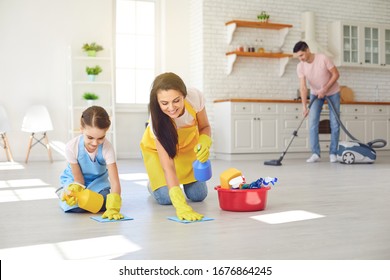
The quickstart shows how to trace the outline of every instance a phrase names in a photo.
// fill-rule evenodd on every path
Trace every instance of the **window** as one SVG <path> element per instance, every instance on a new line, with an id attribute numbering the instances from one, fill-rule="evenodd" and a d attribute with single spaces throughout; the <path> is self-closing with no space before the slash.
<path id="1" fill-rule="evenodd" d="M 116 57 L 115 61 L 116 69 L 116 103 L 129 104 L 144 104 L 149 102 L 150 87 L 155 75 L 155 0 L 116 0 Z"/>

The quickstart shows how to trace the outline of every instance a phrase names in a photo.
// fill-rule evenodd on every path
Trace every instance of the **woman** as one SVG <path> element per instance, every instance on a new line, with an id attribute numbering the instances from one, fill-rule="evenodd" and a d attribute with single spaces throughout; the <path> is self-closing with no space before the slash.
<path id="1" fill-rule="evenodd" d="M 68 165 L 60 177 L 62 187 L 56 191 L 61 199 L 60 205 L 65 212 L 86 212 L 78 207 L 76 193 L 83 190 L 82 184 L 89 189 L 102 195 L 106 203 L 102 206 L 101 211 L 105 211 L 101 217 L 117 220 L 123 218 L 123 214 L 119 213 L 121 206 L 121 189 L 115 157 L 115 153 L 111 144 L 106 138 L 106 133 L 110 126 L 111 122 L 108 114 L 103 107 L 93 106 L 88 108 L 82 113 L 81 120 L 81 135 L 74 138 L 67 143 L 65 151 Z"/>
<path id="2" fill-rule="evenodd" d="M 179 219 L 193 221 L 202 219 L 203 215 L 196 212 L 187 204 L 183 192 L 179 186 L 183 183 L 183 188 L 187 198 L 195 202 L 203 201 L 207 195 L 207 186 L 205 182 L 196 181 L 191 164 L 197 159 L 202 162 L 207 161 L 211 144 L 211 130 L 206 112 L 204 96 L 195 89 L 188 90 L 180 77 L 173 73 L 164 73 L 155 78 L 151 90 L 149 107 L 151 118 L 142 138 L 141 147 L 144 163 L 149 177 L 151 192 L 159 204 L 166 205 L 172 204 L 176 209 L 176 213 Z"/>

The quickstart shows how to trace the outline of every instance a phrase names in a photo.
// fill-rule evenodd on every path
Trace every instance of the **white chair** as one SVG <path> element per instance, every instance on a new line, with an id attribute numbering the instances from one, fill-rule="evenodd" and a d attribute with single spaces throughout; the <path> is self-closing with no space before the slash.
<path id="1" fill-rule="evenodd" d="M 6 111 L 3 106 L 0 105 L 0 132 L 1 140 L 0 145 L 4 148 L 6 155 L 8 161 L 14 161 L 12 155 L 12 154 L 9 143 L 6 133 L 10 129 L 9 120 Z"/>
<path id="2" fill-rule="evenodd" d="M 47 131 L 53 130 L 53 127 L 50 115 L 47 109 L 44 105 L 34 105 L 29 108 L 25 114 L 23 121 L 22 128 L 21 130 L 25 132 L 31 133 L 29 141 L 27 153 L 25 162 L 28 162 L 29 155 L 32 148 L 34 146 L 38 143 L 42 145 L 47 149 L 50 162 L 53 162 L 51 151 L 47 134 Z M 36 134 L 42 134 L 37 137 Z"/>

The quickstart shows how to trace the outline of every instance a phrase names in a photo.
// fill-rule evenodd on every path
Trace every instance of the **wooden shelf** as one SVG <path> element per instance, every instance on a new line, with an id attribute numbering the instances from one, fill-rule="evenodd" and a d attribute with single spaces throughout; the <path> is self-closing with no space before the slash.
<path id="1" fill-rule="evenodd" d="M 237 27 L 256 28 L 275 30 L 278 32 L 280 41 L 278 48 L 279 47 L 283 46 L 286 37 L 292 25 L 288 24 L 275 23 L 254 21 L 238 20 L 232 20 L 225 23 L 227 34 L 227 42 L 229 45 L 232 41 L 234 33 Z M 226 53 L 228 61 L 228 66 L 227 73 L 228 75 L 232 72 L 233 66 L 238 56 L 247 57 L 269 58 L 273 58 L 280 59 L 280 69 L 279 76 L 282 76 L 284 74 L 285 68 L 289 60 L 293 56 L 292 54 L 278 53 L 271 53 L 249 52 L 245 52 L 234 51 Z"/>
<path id="2" fill-rule="evenodd" d="M 270 58 L 279 59 L 280 61 L 280 66 L 279 75 L 280 77 L 284 74 L 285 68 L 289 60 L 289 59 L 294 56 L 292 54 L 280 53 L 269 53 L 251 52 L 247 52 L 234 51 L 230 52 L 227 52 L 226 55 L 228 59 L 228 65 L 227 74 L 229 75 L 232 71 L 234 63 L 235 63 L 238 56 L 246 57 L 265 58 Z"/>
<path id="3" fill-rule="evenodd" d="M 226 22 L 225 25 L 235 24 L 237 28 L 238 27 L 258 28 L 270 29 L 279 30 L 285 28 L 290 28 L 293 26 L 289 24 L 284 24 L 265 22 L 258 22 L 239 20 L 231 20 L 233 21 Z"/>
<path id="4" fill-rule="evenodd" d="M 238 56 L 248 57 L 252 57 L 269 58 L 278 58 L 293 57 L 293 55 L 292 54 L 280 53 L 272 53 L 250 52 L 233 51 L 231 52 L 227 52 L 226 55 L 232 55 L 234 54 Z"/>
<path id="5" fill-rule="evenodd" d="M 274 23 L 264 22 L 249 21 L 241 20 L 232 20 L 230 21 L 225 23 L 225 25 L 227 29 L 227 41 L 229 45 L 232 41 L 233 35 L 237 27 L 258 28 L 274 30 L 280 31 L 279 32 L 282 40 L 283 42 L 289 30 L 292 26 L 293 25 L 287 24 Z"/>

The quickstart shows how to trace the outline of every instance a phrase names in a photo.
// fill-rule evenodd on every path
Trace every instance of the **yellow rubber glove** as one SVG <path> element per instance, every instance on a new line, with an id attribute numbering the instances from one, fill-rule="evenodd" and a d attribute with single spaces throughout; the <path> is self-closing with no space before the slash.
<path id="1" fill-rule="evenodd" d="M 121 207 L 122 201 L 120 195 L 116 193 L 111 193 L 107 195 L 106 206 L 106 211 L 103 213 L 102 218 L 107 218 L 111 220 L 113 219 L 118 220 L 124 218 L 124 216 L 119 212 Z"/>
<path id="2" fill-rule="evenodd" d="M 196 212 L 187 204 L 183 193 L 180 187 L 176 186 L 172 187 L 169 191 L 169 195 L 171 199 L 172 203 L 176 210 L 177 217 L 181 220 L 185 220 L 192 221 L 200 220 L 204 217 L 203 215 Z"/>
<path id="3" fill-rule="evenodd" d="M 210 153 L 209 150 L 211 146 L 212 142 L 211 138 L 207 135 L 205 134 L 201 134 L 199 138 L 198 143 L 194 148 L 194 152 L 196 153 L 197 160 L 198 160 L 203 163 L 207 161 Z"/>
<path id="4" fill-rule="evenodd" d="M 67 188 L 64 191 L 61 200 L 66 202 L 69 206 L 74 206 L 77 202 L 77 200 L 76 193 L 80 192 L 84 190 L 84 187 L 81 185 L 77 183 L 70 183 Z"/>

